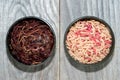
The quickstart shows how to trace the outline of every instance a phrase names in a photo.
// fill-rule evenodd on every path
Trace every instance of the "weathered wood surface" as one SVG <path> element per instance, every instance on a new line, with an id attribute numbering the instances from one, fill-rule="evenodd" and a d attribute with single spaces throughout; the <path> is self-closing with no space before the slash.
<path id="1" fill-rule="evenodd" d="M 59 20 L 59 1 L 57 0 L 0 0 L 0 80 L 58 80 L 59 78 L 59 43 L 58 45 L 59 41 L 59 22 L 58 24 Z M 52 26 L 55 31 L 57 40 L 56 47 L 56 53 L 53 59 L 49 65 L 42 70 L 37 72 L 25 72 L 21 70 L 18 69 L 12 65 L 7 56 L 7 54 L 5 44 L 5 40 L 7 32 L 9 28 L 13 23 L 15 21 L 22 17 L 26 17 L 24 16 L 33 16 L 40 17 L 46 20 Z"/>
<path id="2" fill-rule="evenodd" d="M 60 34 L 60 80 L 119 80 L 120 78 L 120 57 L 120 37 L 120 18 L 120 0 L 60 0 Z M 64 35 L 65 31 L 68 26 L 73 20 L 77 18 L 81 17 L 83 16 L 95 16 L 100 18 L 106 21 L 111 27 L 115 35 L 115 47 L 114 54 L 109 64 L 102 69 L 95 72 L 85 72 L 77 69 L 71 65 L 66 57 L 64 49 L 64 43 L 63 45 Z M 99 68 L 101 67 L 99 66 L 98 66 Z"/>
<path id="3" fill-rule="evenodd" d="M 120 54 L 120 44 L 119 46 L 120 34 L 120 14 L 120 0 L 0 0 L 0 80 L 119 80 L 120 78 L 120 58 L 119 60 Z M 115 48 L 113 57 L 109 64 L 102 69 L 98 71 L 94 72 L 85 72 L 77 69 L 69 63 L 68 59 L 65 55 L 64 46 L 63 48 L 64 33 L 68 25 L 75 19 L 79 17 L 86 16 L 90 16 L 95 16 L 105 20 L 111 27 L 114 33 L 115 37 Z M 18 19 L 26 16 L 32 16 L 41 17 L 48 21 L 51 24 L 55 31 L 57 40 L 56 41 L 56 52 L 54 57 L 51 63 L 44 69 L 40 71 L 36 72 L 25 72 L 23 71 L 18 69 L 12 65 L 7 56 L 6 51 L 5 40 L 7 32 L 12 23 Z M 59 9 L 60 7 L 60 11 L 59 13 Z"/>

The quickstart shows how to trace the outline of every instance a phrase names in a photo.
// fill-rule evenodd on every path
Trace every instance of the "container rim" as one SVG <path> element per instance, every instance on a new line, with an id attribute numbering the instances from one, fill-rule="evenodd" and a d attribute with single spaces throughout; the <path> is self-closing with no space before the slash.
<path id="1" fill-rule="evenodd" d="M 50 57 L 51 57 L 55 54 L 54 50 L 55 52 L 56 42 L 56 36 L 54 30 L 50 24 L 49 25 L 48 21 L 40 17 L 32 16 L 25 16 L 27 17 L 22 17 L 13 22 L 13 23 L 9 28 L 7 32 L 6 39 L 6 44 L 7 54 L 9 54 L 11 58 L 15 60 L 16 61 L 21 64 L 29 67 L 30 66 L 34 67 L 42 65 L 48 61 Z M 37 64 L 29 64 L 31 65 L 25 64 L 19 61 L 15 58 L 13 56 L 11 53 L 9 45 L 8 41 L 9 43 L 8 38 L 9 40 L 9 34 L 14 27 L 14 25 L 15 25 L 20 21 L 24 20 L 28 20 L 29 19 L 34 19 L 40 21 L 41 21 L 47 24 L 51 31 L 54 37 L 54 43 L 51 51 L 49 56 L 47 57 L 49 58 L 47 58 L 43 61 Z"/>
<path id="2" fill-rule="evenodd" d="M 115 44 L 115 39 L 114 34 L 111 28 L 108 23 L 107 24 L 104 20 L 94 16 L 82 16 L 84 17 L 80 17 L 78 18 L 73 20 L 68 26 L 65 32 L 64 39 L 64 43 L 63 41 L 64 45 L 64 48 L 66 56 L 68 56 L 68 59 L 72 59 L 72 61 L 73 61 L 77 64 L 84 66 L 96 66 L 101 65 L 105 60 L 106 62 L 108 58 L 113 55 L 114 48 Z M 99 22 L 105 25 L 106 28 L 107 26 L 108 31 L 109 29 L 110 34 L 112 37 L 112 42 L 109 53 L 107 55 L 104 59 L 101 59 L 103 60 L 96 63 L 88 64 L 82 63 L 78 61 L 71 57 L 66 46 L 66 41 L 65 43 L 67 34 L 69 31 L 69 30 L 72 26 L 73 25 L 78 21 L 87 21 L 88 20 L 94 20 Z"/>

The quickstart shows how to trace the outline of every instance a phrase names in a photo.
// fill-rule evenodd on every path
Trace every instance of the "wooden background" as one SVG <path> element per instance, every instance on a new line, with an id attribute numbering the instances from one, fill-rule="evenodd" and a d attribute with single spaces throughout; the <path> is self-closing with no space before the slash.
<path id="1" fill-rule="evenodd" d="M 120 40 L 120 6 L 120 0 L 60 0 L 61 4 L 60 5 L 60 28 L 61 26 L 60 31 L 61 35 L 60 36 L 60 43 L 61 41 L 60 48 L 60 80 L 119 80 L 120 78 Z M 71 22 L 75 19 L 83 16 L 95 16 L 100 18 L 106 21 L 111 27 L 114 33 L 115 37 L 115 47 L 114 54 L 111 61 L 110 62 L 107 66 L 100 70 L 95 72 L 85 72 L 77 69 L 70 64 L 65 55 L 65 52 L 63 46 L 63 35 L 66 29 L 70 22 Z"/>
<path id="2" fill-rule="evenodd" d="M 120 41 L 119 43 L 120 37 L 120 29 L 119 31 L 120 25 L 120 0 L 0 0 L 0 80 L 119 80 L 120 78 L 120 51 Z M 86 16 L 90 16 L 88 15 L 98 17 L 106 21 L 111 27 L 114 33 L 115 37 L 115 48 L 113 57 L 109 64 L 107 66 L 100 70 L 95 72 L 85 72 L 77 69 L 71 65 L 65 55 L 65 53 L 63 45 L 63 39 L 64 33 L 68 25 L 75 19 L 79 17 Z M 51 24 L 55 31 L 57 40 L 56 47 L 56 52 L 54 57 L 51 63 L 44 69 L 40 71 L 36 72 L 25 72 L 18 69 L 12 65 L 8 58 L 6 54 L 6 50 L 5 41 L 6 35 L 9 28 L 13 23 L 15 21 L 20 18 L 27 16 L 32 16 L 41 17 Z"/>
<path id="3" fill-rule="evenodd" d="M 59 43 L 59 33 L 58 35 L 59 29 L 59 10 L 59 1 L 57 0 L 0 0 L 0 80 L 58 80 L 59 78 Z M 13 66 L 9 60 L 7 55 L 6 54 L 5 42 L 6 34 L 9 28 L 13 23 L 13 22 L 22 17 L 26 17 L 24 16 L 33 16 L 40 17 L 44 19 L 49 23 L 50 23 L 55 31 L 57 38 L 56 49 L 56 53 L 51 63 L 44 69 L 40 71 L 36 72 L 25 72 L 20 70 Z"/>

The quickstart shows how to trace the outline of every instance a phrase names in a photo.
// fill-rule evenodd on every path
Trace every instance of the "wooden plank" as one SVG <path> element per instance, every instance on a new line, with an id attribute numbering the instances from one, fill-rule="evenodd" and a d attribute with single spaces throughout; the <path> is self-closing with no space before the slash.
<path id="1" fill-rule="evenodd" d="M 1 35 L 0 42 L 0 74 L 0 80 L 57 80 L 60 78 L 60 80 L 118 80 L 120 77 L 120 68 L 119 70 L 120 64 L 119 66 L 120 62 L 119 56 L 120 48 L 119 42 L 120 38 L 119 26 L 120 28 L 120 5 L 119 7 L 120 0 L 72 0 L 60 0 L 60 27 L 59 26 L 59 0 L 11 0 L 0 0 L 0 37 Z M 105 67 L 103 69 L 96 72 L 85 72 L 77 69 L 70 64 L 67 59 L 65 55 L 63 44 L 63 39 L 64 33 L 66 29 L 70 22 L 79 17 L 86 16 L 90 15 L 98 17 L 105 20 L 108 24 L 109 23 L 114 32 L 116 40 L 115 50 L 114 51 L 114 55 L 110 63 Z M 48 21 L 53 27 L 55 31 L 57 37 L 56 50 L 56 54 L 51 63 L 44 69 L 40 71 L 32 73 L 30 73 L 19 70 L 12 65 L 9 60 L 6 54 L 5 43 L 6 34 L 11 24 L 18 19 L 25 16 L 34 16 L 41 17 Z M 60 62 L 59 59 L 59 49 L 60 51 Z M 59 38 L 60 37 L 60 48 L 59 45 Z M 60 68 L 60 72 L 59 71 L 59 66 Z M 59 31 L 59 27 L 60 28 L 60 32 Z M 60 76 L 59 77 L 59 72 L 60 74 Z"/>
<path id="2" fill-rule="evenodd" d="M 120 34 L 120 15 L 120 0 L 61 0 L 60 3 L 60 38 L 60 47 L 61 45 L 60 54 L 60 80 L 119 80 L 120 76 L 120 68 L 119 70 L 120 65 L 119 62 L 120 64 L 119 56 L 120 58 L 119 52 L 120 54 L 120 41 L 119 43 L 120 37 L 119 38 Z M 64 39 L 64 35 L 65 31 L 68 26 L 73 20 L 77 18 L 81 17 L 84 16 L 95 16 L 105 20 L 111 27 L 112 28 L 115 35 L 115 40 L 116 42 L 115 47 L 114 54 L 112 58 L 112 59 L 109 64 L 102 69 L 95 72 L 85 72 L 77 69 L 69 63 L 68 59 L 67 59 L 65 54 L 63 41 Z M 100 67 L 99 65 L 98 67 Z"/>
<path id="3" fill-rule="evenodd" d="M 0 0 L 0 37 L 1 35 L 0 42 L 0 80 L 58 80 L 59 78 L 59 45 L 59 32 L 58 34 L 59 28 L 59 9 L 59 0 Z M 36 72 L 25 72 L 18 69 L 12 65 L 8 58 L 6 54 L 6 49 L 5 42 L 6 34 L 9 28 L 13 23 L 13 22 L 22 17 L 26 17 L 24 16 L 33 16 L 40 17 L 44 19 L 50 24 L 51 24 L 53 28 L 55 31 L 57 41 L 56 44 L 56 53 L 51 63 L 44 69 L 40 71 Z"/>

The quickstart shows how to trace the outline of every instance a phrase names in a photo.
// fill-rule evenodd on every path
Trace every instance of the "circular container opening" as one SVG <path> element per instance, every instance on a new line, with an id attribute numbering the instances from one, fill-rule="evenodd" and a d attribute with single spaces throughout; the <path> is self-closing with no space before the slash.
<path id="1" fill-rule="evenodd" d="M 67 57 L 71 60 L 69 61 L 73 60 L 71 61 L 81 66 L 93 66 L 97 65 L 101 64 L 100 65 L 104 62 L 111 56 L 113 52 L 114 46 L 115 41 L 113 32 L 109 25 L 103 20 L 93 16 L 84 16 L 86 17 L 82 17 L 75 20 L 70 24 L 66 30 L 64 38 L 64 45 Z"/>
<path id="2" fill-rule="evenodd" d="M 54 53 L 53 50 L 54 52 L 55 46 L 55 42 L 56 40 L 54 31 L 52 27 L 44 20 L 40 18 L 32 17 L 25 17 L 23 18 L 22 18 L 16 21 L 10 28 L 7 34 L 6 41 L 6 45 L 8 53 L 12 56 L 11 57 L 20 63 L 26 65 L 34 65 L 32 66 L 40 65 L 46 62 Z"/>

